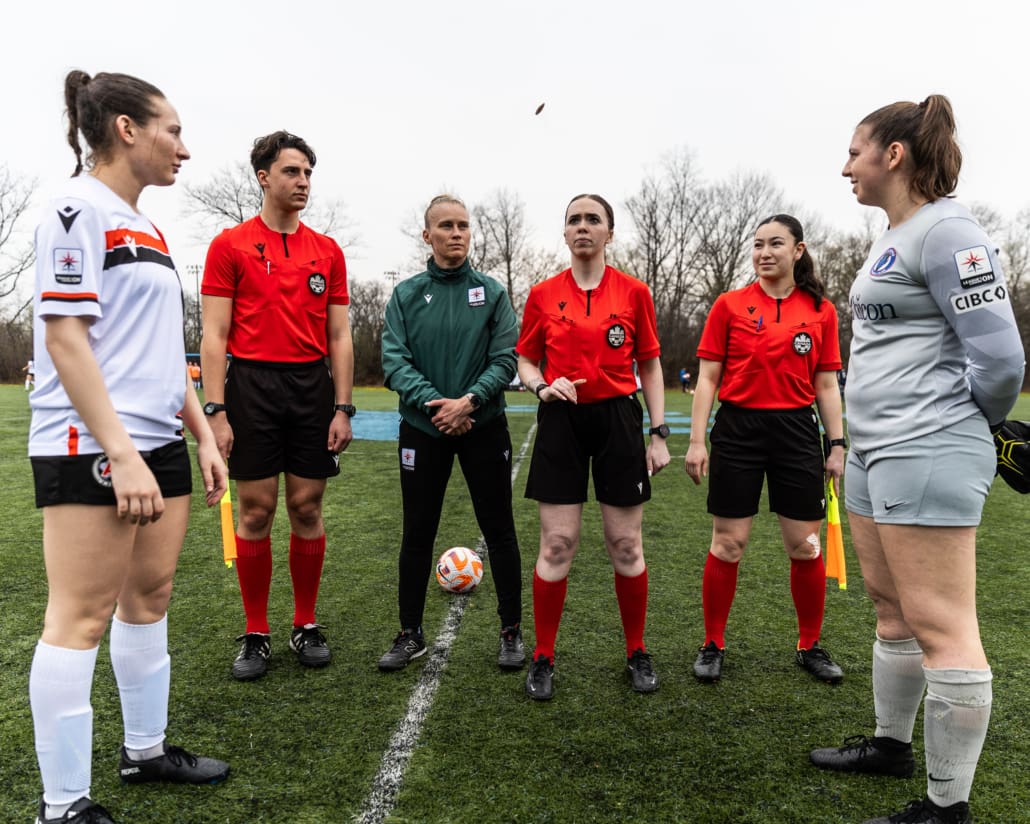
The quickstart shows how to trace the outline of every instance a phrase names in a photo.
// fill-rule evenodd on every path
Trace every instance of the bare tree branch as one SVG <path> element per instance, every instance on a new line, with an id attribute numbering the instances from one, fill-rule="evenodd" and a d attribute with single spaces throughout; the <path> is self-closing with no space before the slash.
<path id="1" fill-rule="evenodd" d="M 6 165 L 0 165 L 0 299 L 10 296 L 17 288 L 21 274 L 31 268 L 35 260 L 34 248 L 29 238 L 19 244 L 19 233 L 24 230 L 23 220 L 31 204 L 32 197 L 38 184 L 36 178 L 25 178 L 11 172 Z"/>
<path id="2" fill-rule="evenodd" d="M 198 221 L 200 226 L 195 239 L 207 242 L 220 230 L 244 222 L 260 212 L 263 204 L 263 193 L 250 166 L 243 162 L 237 162 L 218 171 L 209 182 L 197 185 L 186 184 L 183 188 L 187 203 L 183 214 Z M 335 199 L 317 200 L 313 196 L 302 216 L 304 223 L 320 233 L 334 237 L 342 248 L 354 247 L 359 241 L 354 222 L 348 218 L 343 200 Z"/>

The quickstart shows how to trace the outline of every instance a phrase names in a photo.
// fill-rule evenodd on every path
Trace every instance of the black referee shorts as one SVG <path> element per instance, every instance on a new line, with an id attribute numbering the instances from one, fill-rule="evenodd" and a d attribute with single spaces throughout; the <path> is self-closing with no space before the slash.
<path id="1" fill-rule="evenodd" d="M 745 518 L 757 515 L 764 477 L 768 479 L 770 511 L 792 520 L 809 521 L 821 520 L 825 513 L 824 462 L 817 418 L 812 408 L 785 410 L 748 409 L 723 403 L 718 410 L 710 437 L 711 446 L 709 474 L 708 513 L 727 518 Z"/>
<path id="2" fill-rule="evenodd" d="M 225 398 L 227 419 L 233 430 L 234 441 L 229 460 L 229 475 L 233 480 L 257 480 L 275 476 L 285 472 L 304 478 L 319 479 L 339 475 L 339 456 L 327 449 L 329 428 L 334 414 L 334 386 L 328 367 L 320 360 L 312 363 L 290 364 L 256 362 L 233 358 L 226 377 Z"/>
<path id="3" fill-rule="evenodd" d="M 38 508 L 63 504 L 79 504 L 113 506 L 117 503 L 111 481 L 108 458 L 104 453 L 70 456 L 37 456 L 31 458 L 35 489 L 35 501 Z M 140 454 L 154 475 L 163 497 L 170 498 L 190 494 L 192 490 L 192 478 L 189 454 L 185 440 L 176 440 L 158 448 Z"/>
<path id="4" fill-rule="evenodd" d="M 643 410 L 635 393 L 588 404 L 575 404 L 559 401 L 540 403 L 537 414 L 538 430 L 534 445 L 525 496 L 543 503 L 560 504 L 586 503 L 588 494 L 588 477 L 592 472 L 595 496 L 599 502 L 614 506 L 627 507 L 641 504 L 650 499 L 651 491 L 643 434 Z"/>

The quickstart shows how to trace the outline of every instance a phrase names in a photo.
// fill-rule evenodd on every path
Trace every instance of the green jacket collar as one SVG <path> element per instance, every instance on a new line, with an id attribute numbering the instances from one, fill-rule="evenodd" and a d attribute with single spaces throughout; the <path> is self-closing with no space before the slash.
<path id="1" fill-rule="evenodd" d="M 427 271 L 434 280 L 447 281 L 452 281 L 472 274 L 473 270 L 467 257 L 459 267 L 450 269 L 441 267 L 437 265 L 434 258 L 430 256 L 427 261 Z"/>

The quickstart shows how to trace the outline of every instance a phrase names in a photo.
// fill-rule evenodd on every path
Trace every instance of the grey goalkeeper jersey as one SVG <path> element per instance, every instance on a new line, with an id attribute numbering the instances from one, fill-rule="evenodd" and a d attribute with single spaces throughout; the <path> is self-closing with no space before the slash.
<path id="1" fill-rule="evenodd" d="M 849 298 L 853 332 L 846 387 L 848 431 L 853 448 L 864 452 L 926 435 L 981 412 L 992 425 L 1003 420 L 1016 401 L 1023 380 L 1024 355 L 1002 271 L 993 245 L 967 209 L 948 198 L 922 206 L 914 216 L 896 228 L 888 230 L 875 242 L 852 287 Z"/>

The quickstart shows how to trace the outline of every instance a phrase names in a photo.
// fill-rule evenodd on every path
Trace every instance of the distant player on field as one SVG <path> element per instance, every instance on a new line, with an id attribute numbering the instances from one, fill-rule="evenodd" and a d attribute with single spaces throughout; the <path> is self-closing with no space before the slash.
<path id="1" fill-rule="evenodd" d="M 514 375 L 517 320 L 506 291 L 497 280 L 472 269 L 467 257 L 470 239 L 470 219 L 464 204 L 452 195 L 434 197 L 426 211 L 423 238 L 432 250 L 426 271 L 398 283 L 387 306 L 382 343 L 385 384 L 398 393 L 401 418 L 398 451 L 403 509 L 398 591 L 400 632 L 377 664 L 382 671 L 397 671 L 426 652 L 422 623 L 426 592 L 434 559 L 434 544 L 454 458 L 458 458 L 489 554 L 488 562 L 496 590 L 501 627 L 498 666 L 508 670 L 522 668 L 525 660 L 521 630 L 521 562 L 512 509 L 512 449 L 505 411 L 504 391 Z"/>
<path id="2" fill-rule="evenodd" d="M 976 606 L 976 528 L 998 464 L 990 428 L 1000 427 L 1018 397 L 1024 373 L 1024 353 L 995 246 L 967 209 L 952 200 L 962 161 L 951 104 L 943 95 L 932 95 L 920 103 L 896 102 L 865 116 L 853 134 L 844 171 L 860 204 L 883 208 L 890 228 L 875 242 L 850 291 L 853 337 L 845 392 L 852 449 L 847 462 L 845 496 L 853 542 L 877 618 L 871 665 L 876 736 L 850 738 L 841 747 L 814 750 L 809 757 L 819 768 L 907 777 L 914 773 L 913 730 L 919 707 L 923 702 L 927 795 L 896 814 L 869 820 L 866 824 L 967 824 L 972 821 L 968 802 L 974 774 L 985 738 L 992 704 L 992 675 L 981 643 Z"/>
<path id="3" fill-rule="evenodd" d="M 704 569 L 702 591 L 705 637 L 694 664 L 695 677 L 709 683 L 721 678 L 727 622 L 736 591 L 739 562 L 744 555 L 766 477 L 770 509 L 777 513 L 783 544 L 790 561 L 790 589 L 797 616 L 798 634 L 795 661 L 819 680 L 837 684 L 844 673 L 819 644 L 824 615 L 826 576 L 819 535 L 825 511 L 826 478 L 838 485 L 843 470 L 845 450 L 841 406 L 835 373 L 840 367 L 837 314 L 814 267 L 799 220 L 781 213 L 765 219 L 756 229 L 752 251 L 755 282 L 719 296 L 708 315 L 698 350 L 701 365 L 692 407 L 692 431 L 684 468 L 696 485 L 710 470 L 708 510 L 713 516 L 712 538 Z M 711 434 L 711 459 L 706 448 L 706 429 L 717 392 L 721 402 Z M 825 458 L 813 402 L 817 407 L 829 442 Z"/>
<path id="4" fill-rule="evenodd" d="M 337 242 L 303 225 L 298 216 L 308 203 L 315 154 L 302 138 L 281 130 L 255 140 L 250 159 L 264 196 L 261 214 L 216 236 L 209 249 L 202 283 L 203 329 L 201 357 L 207 402 L 204 407 L 238 490 L 237 570 L 246 618 L 246 630 L 231 672 L 239 681 L 263 677 L 271 651 L 267 609 L 272 570 L 271 529 L 277 506 L 280 473 L 285 475 L 285 502 L 290 523 L 289 564 L 294 596 L 294 613 L 289 645 L 302 665 L 319 668 L 328 664 L 332 655 L 314 614 L 326 547 L 321 505 L 328 478 L 339 474 L 339 454 L 351 442 L 353 351 L 349 320 L 345 259 Z M 226 353 L 233 358 L 227 372 Z"/>

